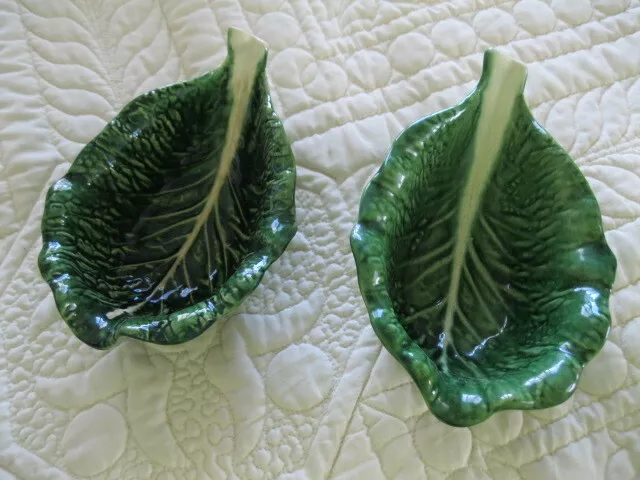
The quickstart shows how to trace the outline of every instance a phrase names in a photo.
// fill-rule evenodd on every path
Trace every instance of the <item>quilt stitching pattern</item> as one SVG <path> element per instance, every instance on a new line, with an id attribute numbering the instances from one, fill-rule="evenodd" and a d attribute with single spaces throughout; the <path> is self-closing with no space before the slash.
<path id="1" fill-rule="evenodd" d="M 640 0 L 433 0 L 428 2 L 359 0 L 353 2 L 308 0 L 109 0 L 98 4 L 84 0 L 0 0 L 0 223 L 0 349 L 0 477 L 23 479 L 325 479 L 437 479 L 636 478 L 640 473 L 640 248 L 640 61 Z M 483 49 L 494 45 L 529 64 L 527 98 L 536 117 L 575 158 L 599 199 L 608 240 L 620 263 L 612 300 L 613 324 L 607 345 L 587 368 L 573 398 L 554 409 L 529 412 L 504 412 L 472 428 L 451 429 L 432 418 L 411 380 L 381 346 L 371 328 L 359 293 L 348 238 L 363 187 L 377 168 L 396 134 L 415 119 L 454 104 L 470 91 L 478 77 Z M 250 30 L 270 44 L 269 75 L 276 110 L 281 114 L 298 162 L 297 195 L 299 234 L 240 310 L 185 346 L 162 348 L 125 341 L 110 352 L 94 352 L 74 338 L 60 319 L 48 290 L 36 271 L 41 211 L 47 186 L 64 172 L 77 153 L 127 101 L 146 90 L 195 76 L 216 67 L 225 56 L 225 30 L 231 25 Z"/>

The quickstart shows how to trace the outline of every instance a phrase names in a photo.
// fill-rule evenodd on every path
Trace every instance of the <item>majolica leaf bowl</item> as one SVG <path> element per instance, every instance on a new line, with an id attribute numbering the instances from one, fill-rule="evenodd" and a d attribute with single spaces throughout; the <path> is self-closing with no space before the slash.
<path id="1" fill-rule="evenodd" d="M 294 198 L 296 165 L 282 125 L 271 105 L 265 72 L 267 50 L 263 42 L 239 30 L 230 29 L 228 39 L 228 57 L 219 68 L 196 79 L 151 91 L 132 100 L 80 153 L 66 174 L 48 190 L 42 222 L 43 245 L 39 259 L 40 272 L 52 289 L 59 312 L 77 337 L 94 348 L 107 349 L 123 336 L 161 344 L 182 343 L 201 334 L 221 316 L 228 313 L 256 288 L 267 269 L 283 252 L 296 231 Z"/>
<path id="2" fill-rule="evenodd" d="M 476 89 L 458 105 L 413 123 L 396 139 L 386 160 L 365 189 L 351 240 L 360 286 L 373 328 L 383 344 L 412 376 L 434 416 L 451 425 L 466 426 L 481 422 L 497 411 L 508 409 L 534 409 L 554 406 L 566 400 L 574 391 L 583 366 L 603 347 L 610 325 L 608 302 L 617 262 L 605 241 L 598 204 L 583 175 L 569 156 L 533 118 L 525 102 L 523 92 L 526 76 L 525 66 L 492 50 L 485 53 L 482 77 Z"/>

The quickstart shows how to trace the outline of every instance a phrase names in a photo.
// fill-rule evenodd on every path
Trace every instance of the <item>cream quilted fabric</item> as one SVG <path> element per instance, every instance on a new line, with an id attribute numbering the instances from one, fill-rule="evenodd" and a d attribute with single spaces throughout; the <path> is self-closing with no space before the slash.
<path id="1" fill-rule="evenodd" d="M 0 0 L 0 479 L 187 479 L 366 479 L 606 479 L 640 479 L 640 0 L 353 0 Z M 359 292 L 348 240 L 362 188 L 401 129 L 420 117 L 457 103 L 479 79 L 483 49 L 495 45 L 529 65 L 527 98 L 538 120 L 569 150 L 589 180 L 601 204 L 608 240 L 620 263 L 612 301 L 613 327 L 605 348 L 587 368 L 574 397 L 562 406 L 543 411 L 503 413 L 476 427 L 453 429 L 434 420 L 409 378 L 382 347 L 371 329 Z M 283 119 L 298 162 L 298 235 L 239 313 L 185 346 L 162 349 L 129 341 L 106 353 L 89 349 L 73 337 L 56 312 L 47 286 L 39 277 L 35 263 L 41 243 L 39 226 L 46 187 L 63 174 L 78 152 L 130 98 L 149 89 L 193 77 L 219 65 L 226 53 L 225 34 L 230 25 L 253 32 L 270 44 L 269 77 L 276 109 Z"/>

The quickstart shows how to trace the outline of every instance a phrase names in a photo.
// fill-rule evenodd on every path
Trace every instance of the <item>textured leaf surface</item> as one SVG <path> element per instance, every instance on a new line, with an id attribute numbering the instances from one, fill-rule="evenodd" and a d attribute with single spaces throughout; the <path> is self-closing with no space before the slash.
<path id="1" fill-rule="evenodd" d="M 598 204 L 586 181 L 566 152 L 533 119 L 522 97 L 526 68 L 491 50 L 485 56 L 484 73 L 476 90 L 458 106 L 421 120 L 404 131 L 395 142 L 385 164 L 367 188 L 362 200 L 359 223 L 353 231 L 352 243 L 359 270 L 360 283 L 376 333 L 413 376 L 435 415 L 454 425 L 475 424 L 497 410 L 511 408 L 545 408 L 561 403 L 572 393 L 583 365 L 603 346 L 610 324 L 608 301 L 617 263 L 604 238 Z"/>
<path id="2" fill-rule="evenodd" d="M 155 90 L 134 99 L 84 148 L 65 176 L 53 185 L 47 197 L 42 224 L 44 244 L 40 257 L 40 270 L 53 289 L 57 305 L 66 321 L 82 340 L 99 348 L 109 347 L 120 334 L 158 343 L 180 343 L 198 335 L 219 316 L 235 306 L 256 287 L 265 270 L 282 252 L 295 232 L 293 191 L 295 179 L 294 161 L 281 125 L 270 103 L 264 71 L 266 50 L 261 42 L 237 30 L 229 31 L 229 57 L 219 69 L 190 81 Z"/>

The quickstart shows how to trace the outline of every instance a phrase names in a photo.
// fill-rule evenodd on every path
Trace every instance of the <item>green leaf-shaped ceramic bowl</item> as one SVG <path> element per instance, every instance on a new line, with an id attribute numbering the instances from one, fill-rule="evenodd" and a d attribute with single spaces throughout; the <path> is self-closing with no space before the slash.
<path id="1" fill-rule="evenodd" d="M 53 185 L 48 193 L 42 223 L 43 246 L 39 259 L 40 272 L 52 288 L 58 309 L 74 333 L 84 342 L 99 349 L 109 348 L 121 335 L 159 344 L 179 344 L 201 334 L 220 316 L 226 314 L 256 288 L 266 270 L 283 252 L 296 231 L 294 198 L 295 162 L 282 125 L 271 107 L 265 71 L 267 47 L 259 40 L 241 31 L 230 29 L 228 56 L 221 68 L 190 81 L 161 88 L 133 99 L 81 152 L 65 176 Z"/>
<path id="2" fill-rule="evenodd" d="M 610 326 L 608 302 L 617 263 L 605 240 L 597 202 L 586 180 L 570 157 L 533 118 L 523 99 L 526 67 L 492 50 L 485 53 L 483 73 L 477 88 L 459 105 L 423 119 L 408 127 L 395 141 L 384 164 L 366 188 L 361 201 L 359 218 L 351 237 L 360 286 L 376 335 L 415 380 L 433 414 L 448 424 L 465 427 L 482 421 L 499 410 L 548 408 L 566 400 L 573 392 L 583 367 L 603 346 Z"/>

